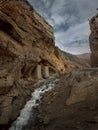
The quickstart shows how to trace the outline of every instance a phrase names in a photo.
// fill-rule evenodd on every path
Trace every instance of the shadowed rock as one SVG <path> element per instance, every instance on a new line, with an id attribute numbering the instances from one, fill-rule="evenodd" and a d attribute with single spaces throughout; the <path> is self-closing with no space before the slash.
<path id="1" fill-rule="evenodd" d="M 98 13 L 97 15 L 93 17 L 90 21 L 90 25 L 91 33 L 89 38 L 91 51 L 91 63 L 92 67 L 98 67 Z"/>

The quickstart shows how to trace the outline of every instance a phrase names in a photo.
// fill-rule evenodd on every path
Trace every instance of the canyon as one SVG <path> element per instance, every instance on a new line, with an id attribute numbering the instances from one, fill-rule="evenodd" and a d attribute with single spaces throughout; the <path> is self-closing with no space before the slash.
<path id="1" fill-rule="evenodd" d="M 67 74 L 60 76 L 60 80 L 53 91 L 45 94 L 43 100 L 42 98 L 42 103 L 39 107 L 40 115 L 38 126 L 38 129 L 43 130 L 97 130 L 98 128 L 98 101 L 97 103 L 98 97 L 98 51 L 98 13 L 97 15 L 93 17 L 90 21 L 90 25 L 91 33 L 89 39 L 90 44 L 91 54 L 88 54 L 80 55 L 77 57 L 86 58 L 86 63 L 87 61 L 90 62 L 91 66 L 90 68 L 85 68 L 85 67 L 72 70 L 72 71 Z M 87 57 L 91 57 L 89 61 Z"/>
<path id="2" fill-rule="evenodd" d="M 82 66 L 77 63 L 76 64 L 72 62 L 65 57 L 64 57 L 62 52 L 55 46 L 55 41 L 53 28 L 42 18 L 26 0 L 6 0 L 1 0 L 0 3 L 0 126 L 8 125 L 9 124 L 16 119 L 27 100 L 30 99 L 32 91 L 33 91 L 38 84 L 39 82 L 43 82 L 45 80 L 50 77 L 59 76 L 57 75 L 67 73 L 70 71 L 74 68 L 80 66 Z"/>
<path id="3" fill-rule="evenodd" d="M 97 105 L 98 93 L 97 83 L 98 81 L 97 74 L 97 70 L 90 69 L 90 59 L 86 58 L 81 58 L 81 56 L 76 56 L 63 51 L 56 47 L 55 42 L 54 31 L 51 25 L 48 24 L 35 10 L 26 0 L 1 0 L 0 3 L 0 130 L 8 130 L 11 125 L 19 116 L 20 112 L 24 107 L 27 101 L 31 99 L 31 94 L 37 89 L 50 79 L 52 80 L 58 78 L 60 79 L 54 90 L 45 93 L 42 99 L 41 105 L 37 107 L 39 114 L 36 129 L 39 130 L 64 130 L 77 130 L 75 129 L 84 130 L 96 130 L 98 127 L 97 123 L 98 119 L 98 114 L 97 110 L 98 104 Z M 90 42 L 91 52 L 91 67 L 97 67 L 97 39 L 98 35 L 97 34 L 98 26 L 97 15 L 91 19 L 90 23 L 91 29 Z M 29 130 L 35 130 L 32 125 Z"/>

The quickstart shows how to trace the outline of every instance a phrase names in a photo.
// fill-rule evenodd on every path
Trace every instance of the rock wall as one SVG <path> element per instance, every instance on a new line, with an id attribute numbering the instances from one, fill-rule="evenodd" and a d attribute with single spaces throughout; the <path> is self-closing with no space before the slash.
<path id="1" fill-rule="evenodd" d="M 26 0 L 1 0 L 0 3 L 0 128 L 1 130 L 1 126 L 6 125 L 10 123 L 14 120 L 15 120 L 18 115 L 20 110 L 28 99 L 30 98 L 31 93 L 34 89 L 33 84 L 39 81 L 36 77 L 36 72 L 39 70 L 36 70 L 39 64 L 42 68 L 48 67 L 49 71 L 50 74 L 46 74 L 52 76 L 58 74 L 64 73 L 69 71 L 73 66 L 70 62 L 61 58 L 58 52 L 55 47 L 54 40 L 54 36 L 53 29 L 28 3 Z M 42 73 L 42 78 L 44 78 L 43 73 L 43 69 L 41 69 Z M 66 66 L 67 63 L 67 68 Z"/>
<path id="2" fill-rule="evenodd" d="M 39 112 L 40 114 L 39 118 L 39 123 L 37 124 L 38 128 L 38 130 L 97 130 L 98 128 L 98 69 L 95 69 L 91 68 L 93 69 L 75 70 L 68 74 L 60 77 L 59 83 L 56 86 L 54 90 L 45 94 L 42 100 L 42 103 L 39 108 Z"/>
<path id="3" fill-rule="evenodd" d="M 91 63 L 92 67 L 98 67 L 98 13 L 97 15 L 93 17 L 90 21 L 90 25 L 91 33 L 89 38 L 91 51 Z"/>

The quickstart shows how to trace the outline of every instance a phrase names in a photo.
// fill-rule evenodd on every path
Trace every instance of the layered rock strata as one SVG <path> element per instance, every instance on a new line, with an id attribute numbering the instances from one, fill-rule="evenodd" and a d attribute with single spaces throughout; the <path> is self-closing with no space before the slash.
<path id="1" fill-rule="evenodd" d="M 68 61 L 63 59 L 59 54 L 55 47 L 54 40 L 55 40 L 54 36 L 53 29 L 28 3 L 26 0 L 1 0 L 0 3 L 0 128 L 1 130 L 1 125 L 6 125 L 12 122 L 19 114 L 20 109 L 24 106 L 25 102 L 30 98 L 30 95 L 34 88 L 33 85 L 34 83 L 38 82 L 38 79 L 42 79 L 55 75 L 67 72 L 76 66 L 74 65 Z"/>

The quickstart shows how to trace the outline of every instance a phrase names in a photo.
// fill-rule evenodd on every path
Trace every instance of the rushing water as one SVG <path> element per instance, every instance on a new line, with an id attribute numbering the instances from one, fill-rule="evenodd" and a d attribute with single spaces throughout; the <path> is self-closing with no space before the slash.
<path id="1" fill-rule="evenodd" d="M 35 90 L 32 94 L 32 98 L 28 101 L 22 110 L 21 109 L 20 115 L 12 125 L 9 129 L 10 130 L 24 130 L 24 126 L 26 126 L 31 116 L 32 120 L 32 126 L 33 124 L 34 118 L 36 118 L 35 112 L 36 113 L 35 109 L 40 103 L 40 101 L 44 93 L 48 91 L 53 89 L 54 88 L 56 83 L 57 83 L 58 79 L 54 79 L 56 80 L 49 81 L 49 82 L 44 84 L 38 88 L 36 89 Z"/>

